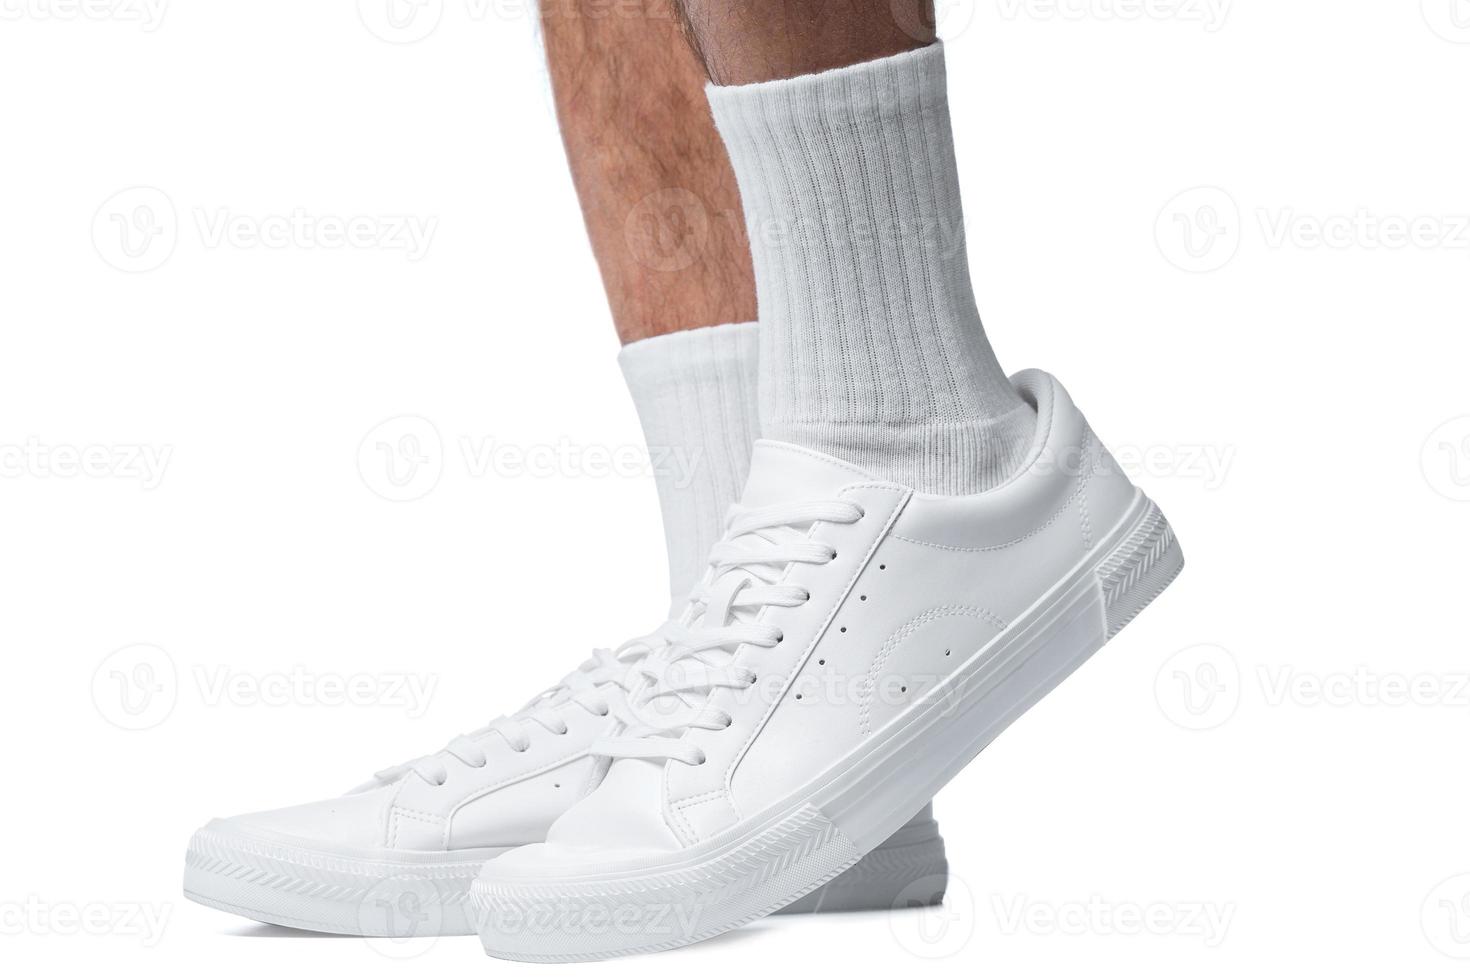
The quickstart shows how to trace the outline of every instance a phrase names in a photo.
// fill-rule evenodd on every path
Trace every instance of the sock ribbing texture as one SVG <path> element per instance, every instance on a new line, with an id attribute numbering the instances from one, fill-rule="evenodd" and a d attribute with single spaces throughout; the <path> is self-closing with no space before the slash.
<path id="1" fill-rule="evenodd" d="M 983 332 L 969 279 L 942 45 L 814 75 L 751 85 L 707 88 L 713 115 L 729 151 L 740 188 L 754 260 L 761 322 L 758 402 L 762 435 L 828 452 L 876 474 L 931 493 L 975 493 L 1001 483 L 1026 455 L 1036 416 L 1008 382 Z"/>
<path id="2" fill-rule="evenodd" d="M 672 605 L 679 606 L 703 574 L 710 550 L 722 533 L 726 514 L 743 490 L 758 429 L 756 399 L 757 325 L 746 323 L 684 330 L 624 345 L 618 359 L 637 410 L 651 455 L 666 539 Z"/>

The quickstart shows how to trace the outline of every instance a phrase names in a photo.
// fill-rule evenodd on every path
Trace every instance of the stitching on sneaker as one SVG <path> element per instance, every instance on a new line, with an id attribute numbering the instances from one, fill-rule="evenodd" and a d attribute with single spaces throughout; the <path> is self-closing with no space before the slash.
<path id="1" fill-rule="evenodd" d="M 948 606 L 933 608 L 918 616 L 895 631 L 882 645 L 869 668 L 867 682 L 862 689 L 859 722 L 859 734 L 866 735 L 871 733 L 870 720 L 872 697 L 875 691 L 877 674 L 888 657 L 897 646 L 924 625 L 943 618 L 962 617 L 977 619 L 1003 632 L 1010 625 L 990 611 L 981 607 Z"/>

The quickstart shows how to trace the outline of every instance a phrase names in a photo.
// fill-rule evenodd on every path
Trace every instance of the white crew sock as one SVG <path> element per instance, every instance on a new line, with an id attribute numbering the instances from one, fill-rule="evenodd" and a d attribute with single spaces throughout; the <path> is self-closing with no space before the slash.
<path id="1" fill-rule="evenodd" d="M 667 547 L 672 605 L 679 607 L 705 570 L 710 550 L 721 535 L 726 514 L 743 490 L 758 429 L 756 397 L 757 326 L 753 322 L 684 330 L 624 345 L 618 359 L 632 395 L 652 457 Z"/>
<path id="2" fill-rule="evenodd" d="M 749 85 L 707 88 L 715 120 L 727 146 L 742 195 L 756 273 L 761 329 L 759 396 L 761 434 L 831 453 L 875 473 L 931 493 L 974 493 L 1000 483 L 1026 455 L 1036 416 L 1010 385 L 984 336 L 969 279 L 942 46 L 935 46 L 815 75 Z"/>

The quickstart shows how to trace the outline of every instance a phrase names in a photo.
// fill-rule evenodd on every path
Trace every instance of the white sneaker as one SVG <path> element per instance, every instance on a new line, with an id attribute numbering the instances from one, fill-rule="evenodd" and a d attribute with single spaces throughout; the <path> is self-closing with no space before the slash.
<path id="1" fill-rule="evenodd" d="M 484 861 L 519 845 L 541 841 L 554 819 L 598 784 L 607 762 L 588 754 L 593 741 L 612 730 L 625 700 L 626 667 L 657 640 L 651 637 L 602 652 L 515 714 L 453 741 L 442 751 L 378 773 L 373 780 L 336 799 L 212 821 L 192 836 L 185 859 L 184 894 L 194 901 L 263 922 L 322 932 L 402 938 L 473 933 L 465 898 Z M 803 910 L 888 907 L 916 882 L 937 881 L 942 893 L 945 870 L 943 842 L 926 809 L 884 847 L 806 903 Z"/>
<path id="2" fill-rule="evenodd" d="M 594 750 L 614 760 L 600 786 L 556 821 L 545 841 L 488 861 L 472 891 L 485 949 L 494 956 L 535 961 L 573 961 L 673 948 L 710 937 L 801 899 L 851 866 L 895 831 L 1006 726 L 1081 664 L 1167 586 L 1182 566 L 1182 553 L 1160 511 L 1124 477 L 1055 379 L 1034 370 L 1012 380 L 1038 413 L 1037 436 L 1026 461 L 1006 484 L 970 497 L 938 497 L 876 479 L 833 457 L 778 442 L 758 442 L 743 499 L 666 651 L 649 655 L 637 669 L 651 687 L 632 690 L 630 707 L 644 724 L 626 735 L 600 740 Z"/>

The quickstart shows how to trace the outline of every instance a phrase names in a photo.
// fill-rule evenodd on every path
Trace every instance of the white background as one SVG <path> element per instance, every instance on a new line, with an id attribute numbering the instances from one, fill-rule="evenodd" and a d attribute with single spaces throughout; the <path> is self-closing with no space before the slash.
<path id="1" fill-rule="evenodd" d="M 517 705 L 586 655 L 656 623 L 665 593 L 663 546 L 647 467 L 591 473 L 600 453 L 636 454 L 641 441 L 551 113 L 531 17 L 515 0 L 432 0 L 397 32 L 379 3 L 0 0 L 0 612 L 3 622 L 0 944 L 7 974 L 199 977 L 531 972 L 483 958 L 473 938 L 390 947 L 255 926 L 182 900 L 178 889 L 186 837 L 208 817 L 329 796 Z M 951 83 L 976 283 L 988 329 L 1006 367 L 1043 366 L 1057 374 L 1181 533 L 1190 564 L 1176 586 L 1102 654 L 1000 739 L 936 801 L 955 877 L 944 912 L 772 920 L 685 952 L 563 970 L 612 977 L 756 969 L 866 975 L 1236 977 L 1248 971 L 1463 976 L 1470 935 L 1469 876 L 1465 564 L 1470 535 L 1468 332 L 1470 6 L 1461 0 L 1271 3 L 1241 0 L 993 0 L 947 4 Z M 422 468 L 396 487 L 374 447 L 417 435 Z M 433 684 L 422 701 L 383 688 L 340 705 L 321 682 Z M 333 247 L 333 226 L 352 219 L 360 239 Z M 562 459 L 527 472 L 515 452 Z M 407 220 L 429 232 L 415 245 L 394 229 Z"/>

